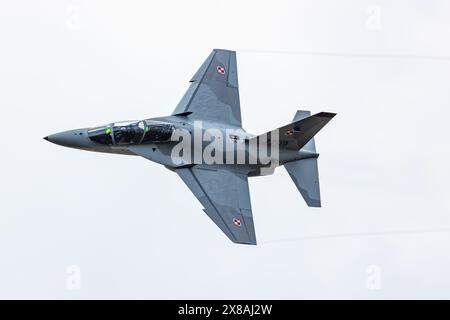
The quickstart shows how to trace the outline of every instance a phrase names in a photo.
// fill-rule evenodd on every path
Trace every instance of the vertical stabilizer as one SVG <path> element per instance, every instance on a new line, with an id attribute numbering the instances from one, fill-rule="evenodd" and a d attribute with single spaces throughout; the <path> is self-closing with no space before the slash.
<path id="1" fill-rule="evenodd" d="M 310 116 L 311 114 L 311 112 L 310 111 L 298 110 L 295 115 L 293 119 L 293 122 L 295 122 L 306 118 Z M 302 149 L 315 153 L 316 151 L 315 142 L 313 137 Z"/>

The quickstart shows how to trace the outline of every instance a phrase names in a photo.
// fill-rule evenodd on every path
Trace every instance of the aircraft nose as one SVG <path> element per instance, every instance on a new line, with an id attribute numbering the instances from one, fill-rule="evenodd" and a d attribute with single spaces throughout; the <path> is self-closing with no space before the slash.
<path id="1" fill-rule="evenodd" d="M 48 141 L 62 146 L 74 148 L 87 148 L 92 147 L 92 143 L 88 137 L 86 129 L 79 129 L 75 130 L 71 130 L 57 133 L 44 137 L 44 139 Z"/>

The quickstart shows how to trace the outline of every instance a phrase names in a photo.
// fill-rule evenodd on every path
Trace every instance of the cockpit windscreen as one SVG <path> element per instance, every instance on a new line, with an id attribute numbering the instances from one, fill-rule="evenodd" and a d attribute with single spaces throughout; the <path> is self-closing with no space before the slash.
<path id="1" fill-rule="evenodd" d="M 173 125 L 165 123 L 148 120 L 146 121 L 135 121 L 117 122 L 109 125 L 93 128 L 88 131 L 88 135 L 91 140 L 98 143 L 106 145 L 123 145 L 130 144 L 153 143 L 164 142 L 170 140 L 174 127 Z"/>

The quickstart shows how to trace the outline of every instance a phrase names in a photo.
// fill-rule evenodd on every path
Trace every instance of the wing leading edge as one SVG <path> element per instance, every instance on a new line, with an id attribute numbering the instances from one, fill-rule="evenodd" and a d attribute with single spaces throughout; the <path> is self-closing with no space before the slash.
<path id="1" fill-rule="evenodd" d="M 192 78 L 190 86 L 174 111 L 173 115 L 190 113 L 188 118 L 223 123 L 242 128 L 238 83 L 236 53 L 233 51 L 218 49 L 214 49 Z"/>
<path id="2" fill-rule="evenodd" d="M 247 174 L 220 166 L 206 166 L 199 165 L 192 167 L 175 170 L 204 207 L 204 211 L 213 221 L 227 236 L 231 240 L 236 243 L 256 245 L 256 237 L 255 233 L 251 207 Z"/>

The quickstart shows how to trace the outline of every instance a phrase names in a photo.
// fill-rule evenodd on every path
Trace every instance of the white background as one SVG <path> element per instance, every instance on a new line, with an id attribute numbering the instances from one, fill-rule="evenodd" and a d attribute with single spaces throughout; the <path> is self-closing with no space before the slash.
<path id="1" fill-rule="evenodd" d="M 0 298 L 337 298 L 450 298 L 450 220 L 448 119 L 450 115 L 450 1 L 384 1 L 240 1 L 234 0 L 210 1 L 19 1 L 0 2 L 0 109 L 1 113 L 0 222 Z M 249 132 L 263 132 L 288 123 L 298 109 L 339 113 L 317 136 L 323 209 L 308 208 L 284 169 L 280 167 L 273 176 L 250 179 L 253 212 L 259 245 L 255 247 L 232 244 L 202 211 L 202 207 L 176 174 L 142 158 L 92 153 L 59 147 L 42 139 L 45 135 L 70 129 L 100 125 L 118 120 L 150 118 L 170 114 L 187 88 L 189 79 L 214 47 L 237 50 L 243 125 Z M 66 269 L 73 264 L 81 268 L 81 289 L 68 290 Z M 344 55 L 297 54 L 301 51 Z M 377 270 L 375 287 L 372 270 Z"/>

